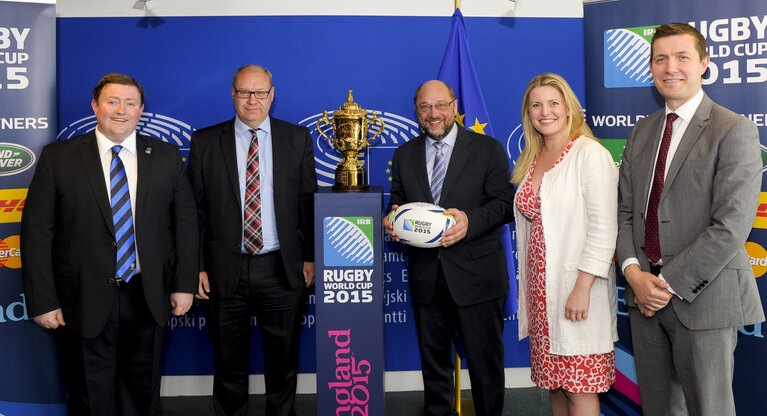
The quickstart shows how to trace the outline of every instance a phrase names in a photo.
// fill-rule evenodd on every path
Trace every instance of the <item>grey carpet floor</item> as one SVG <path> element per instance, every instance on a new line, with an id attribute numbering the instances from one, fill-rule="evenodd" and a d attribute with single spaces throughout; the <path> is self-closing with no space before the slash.
<path id="1" fill-rule="evenodd" d="M 504 400 L 504 415 L 525 416 L 551 416 L 548 400 L 548 392 L 537 387 L 527 388 L 506 389 Z M 211 396 L 184 396 L 180 397 L 165 397 L 161 398 L 163 416 L 208 416 L 213 415 L 212 401 Z M 415 392 L 391 392 L 385 394 L 385 416 L 423 416 L 423 392 L 417 391 Z M 296 410 L 299 416 L 317 416 L 316 396 L 308 394 L 299 394 L 296 399 Z M 263 395 L 250 395 L 248 416 L 264 415 L 265 400 Z M 471 397 L 470 391 L 464 391 L 462 397 Z"/>

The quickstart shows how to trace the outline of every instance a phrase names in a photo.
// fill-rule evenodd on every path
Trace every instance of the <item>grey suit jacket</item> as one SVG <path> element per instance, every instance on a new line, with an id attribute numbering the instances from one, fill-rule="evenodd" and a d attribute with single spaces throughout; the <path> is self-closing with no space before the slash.
<path id="1" fill-rule="evenodd" d="M 744 245 L 753 224 L 758 204 L 762 175 L 758 130 L 751 121 L 713 102 L 706 94 L 681 140 L 668 170 L 658 210 L 659 230 L 663 267 L 661 273 L 668 283 L 683 299 L 673 296 L 671 304 L 680 321 L 688 328 L 694 330 L 732 327 L 764 321 L 764 315 L 756 283 Z M 644 218 L 656 154 L 665 120 L 665 113 L 663 109 L 639 121 L 632 131 L 624 151 L 620 173 L 618 213 L 619 229 L 617 247 L 618 258 L 621 263 L 632 256 L 638 259 L 642 270 L 649 271 L 649 261 L 643 250 L 645 231 Z M 628 306 L 635 307 L 633 291 L 627 286 L 625 296 Z"/>

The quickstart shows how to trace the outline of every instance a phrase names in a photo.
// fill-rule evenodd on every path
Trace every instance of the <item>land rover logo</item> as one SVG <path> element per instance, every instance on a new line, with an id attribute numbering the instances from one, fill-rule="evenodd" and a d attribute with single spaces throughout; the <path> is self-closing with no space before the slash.
<path id="1" fill-rule="evenodd" d="M 762 165 L 763 165 L 762 169 L 762 173 L 767 172 L 767 149 L 764 145 L 760 145 L 761 152 Z"/>
<path id="2" fill-rule="evenodd" d="M 18 144 L 1 142 L 0 145 L 0 176 L 10 176 L 24 171 L 33 166 L 36 158 L 34 153 L 28 148 Z"/>

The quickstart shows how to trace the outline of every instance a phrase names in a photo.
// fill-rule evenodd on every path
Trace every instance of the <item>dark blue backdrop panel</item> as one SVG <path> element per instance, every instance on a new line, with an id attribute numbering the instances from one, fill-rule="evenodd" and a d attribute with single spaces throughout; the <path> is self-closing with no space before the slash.
<path id="1" fill-rule="evenodd" d="M 137 78 L 146 90 L 146 108 L 139 129 L 177 143 L 186 155 L 190 131 L 234 117 L 230 92 L 232 74 L 237 67 L 249 63 L 263 64 L 274 73 L 275 97 L 272 116 L 311 127 L 314 138 L 319 180 L 333 182 L 327 176 L 336 163 L 324 142 L 319 140 L 314 124 L 323 110 L 335 110 L 345 101 L 348 89 L 352 89 L 355 101 L 365 108 L 383 113 L 389 133 L 362 156 L 367 162 L 370 181 L 388 191 L 387 165 L 396 146 L 419 134 L 412 102 L 414 90 L 423 81 L 436 78 L 451 28 L 450 17 L 270 16 L 243 17 L 58 18 L 58 79 L 59 129 L 62 137 L 92 128 L 91 90 L 100 77 L 109 72 L 124 72 Z M 508 148 L 518 148 L 520 115 L 521 97 L 530 78 L 548 70 L 565 76 L 581 98 L 585 97 L 582 18 L 465 18 L 473 58 L 496 136 Z M 404 251 L 400 244 L 386 241 L 384 255 L 385 354 L 387 371 L 418 370 L 420 365 L 410 303 Z M 168 374 L 212 374 L 212 363 L 202 310 L 181 319 L 171 320 L 164 372 Z M 510 316 L 504 333 L 507 367 L 529 366 L 527 341 L 517 342 L 517 322 Z M 304 322 L 301 349 L 300 372 L 314 372 L 314 304 L 310 304 Z M 263 367 L 258 332 L 254 331 L 251 370 L 260 373 Z"/>

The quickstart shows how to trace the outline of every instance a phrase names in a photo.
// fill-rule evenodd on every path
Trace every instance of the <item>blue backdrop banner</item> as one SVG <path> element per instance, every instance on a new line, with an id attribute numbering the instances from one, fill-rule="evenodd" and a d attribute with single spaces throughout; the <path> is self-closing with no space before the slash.
<path id="1" fill-rule="evenodd" d="M 767 162 L 767 128 L 765 123 L 767 110 L 767 3 L 735 0 L 725 2 L 685 0 L 670 2 L 662 0 L 624 0 L 619 2 L 588 5 L 584 8 L 586 60 L 589 64 L 587 75 L 587 119 L 595 133 L 612 152 L 617 163 L 630 131 L 638 120 L 663 107 L 664 101 L 654 86 L 649 70 L 650 42 L 655 27 L 668 22 L 686 22 L 697 28 L 706 38 L 711 62 L 703 81 L 703 90 L 716 102 L 751 119 L 760 131 L 762 160 Z M 767 384 L 763 376 L 767 368 L 767 350 L 761 324 L 740 328 L 735 362 L 734 392 L 738 414 L 753 415 L 766 413 L 759 398 Z M 625 279 L 618 280 L 619 343 L 616 348 L 617 382 L 603 402 L 602 410 L 605 415 L 640 415 L 640 401 L 634 369 L 633 354 L 626 306 L 622 295 L 626 284 Z M 757 220 L 746 245 L 756 277 L 762 300 L 767 299 L 767 284 L 762 277 L 767 269 L 767 193 L 763 192 Z M 763 179 L 763 190 L 767 189 L 767 180 Z"/>
<path id="2" fill-rule="evenodd" d="M 0 0 L 0 178 L 0 296 L 0 373 L 0 415 L 66 415 L 66 407 L 61 404 L 64 400 L 58 356 L 53 336 L 28 320 L 21 276 L 19 224 L 28 186 L 32 176 L 37 156 L 44 145 L 55 140 L 56 126 L 55 4 L 48 2 L 9 2 Z"/>
<path id="3" fill-rule="evenodd" d="M 229 86 L 234 69 L 246 63 L 260 63 L 274 73 L 275 99 L 272 108 L 273 116 L 309 127 L 315 140 L 315 158 L 320 186 L 330 186 L 339 157 L 317 133 L 315 125 L 323 110 L 334 111 L 352 88 L 355 101 L 367 110 L 375 110 L 387 125 L 383 135 L 362 155 L 371 185 L 383 186 L 385 207 L 390 184 L 389 163 L 396 147 L 420 133 L 411 99 L 417 85 L 436 76 L 451 29 L 450 17 L 302 16 L 253 16 L 233 17 L 59 18 L 59 139 L 93 129 L 95 122 L 89 107 L 91 88 L 104 73 L 116 71 L 130 74 L 141 82 L 146 92 L 146 107 L 138 129 L 179 145 L 183 153 L 188 150 L 190 131 L 234 117 Z M 529 79 L 540 72 L 555 71 L 565 75 L 580 96 L 584 96 L 582 18 L 467 18 L 464 25 L 471 35 L 473 59 L 489 116 L 498 139 L 504 143 L 510 158 L 516 159 L 521 142 L 520 113 L 521 96 Z M 419 370 L 419 358 L 410 302 L 403 247 L 394 241 L 384 241 L 385 362 L 387 371 Z M 212 374 L 211 350 L 204 317 L 199 311 L 182 318 L 171 318 L 164 370 L 167 375 Z M 528 342 L 518 342 L 515 316 L 509 316 L 504 334 L 507 367 L 529 367 Z M 304 322 L 301 349 L 300 372 L 314 372 L 315 316 L 313 295 Z M 250 371 L 260 373 L 264 369 L 256 330 Z M 552 45 L 535 35 L 543 30 L 570 39 L 573 43 Z"/>

